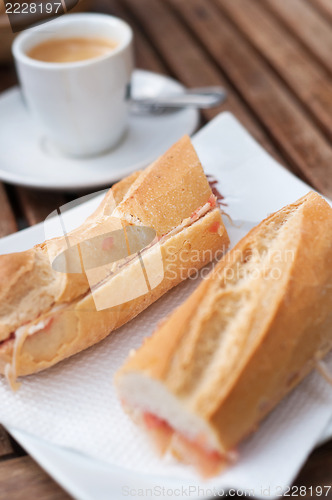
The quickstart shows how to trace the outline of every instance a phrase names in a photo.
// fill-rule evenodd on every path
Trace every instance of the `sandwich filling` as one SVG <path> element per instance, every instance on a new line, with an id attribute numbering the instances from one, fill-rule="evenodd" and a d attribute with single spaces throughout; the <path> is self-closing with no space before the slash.
<path id="1" fill-rule="evenodd" d="M 134 369 L 116 379 L 116 384 L 123 408 L 146 433 L 161 456 L 171 455 L 178 460 L 197 469 L 202 477 L 207 478 L 214 476 L 219 473 L 237 459 L 237 454 L 234 450 L 226 449 L 222 446 L 214 429 L 207 419 L 202 418 L 194 409 L 188 400 L 181 400 L 171 392 L 161 380 L 150 377 L 148 373 Z M 130 357 L 135 357 L 135 350 L 130 352 Z"/>
<path id="2" fill-rule="evenodd" d="M 149 412 L 142 413 L 142 422 L 145 429 L 160 454 L 163 455 L 169 452 L 177 459 L 188 465 L 194 466 L 203 478 L 209 478 L 215 476 L 237 458 L 236 452 L 221 453 L 220 451 L 208 447 L 203 435 L 199 435 L 194 439 L 189 437 L 173 428 L 168 422 Z"/>

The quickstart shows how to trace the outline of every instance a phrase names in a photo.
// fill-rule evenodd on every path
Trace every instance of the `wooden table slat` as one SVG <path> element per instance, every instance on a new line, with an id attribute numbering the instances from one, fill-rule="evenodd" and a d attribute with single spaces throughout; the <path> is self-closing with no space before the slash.
<path id="1" fill-rule="evenodd" d="M 163 74 L 167 74 L 167 69 L 154 49 L 148 42 L 144 34 L 135 23 L 132 17 L 124 7 L 122 3 L 115 0 L 95 0 L 94 10 L 98 12 L 110 13 L 123 19 L 130 24 L 134 32 L 135 62 L 137 67 L 147 70 Z"/>
<path id="2" fill-rule="evenodd" d="M 228 99 L 222 106 L 201 112 L 207 122 L 223 111 L 230 111 L 237 117 L 263 147 L 267 150 L 278 160 L 285 165 L 289 166 L 285 160 L 276 149 L 265 131 L 254 118 L 243 102 L 236 94 L 227 81 L 192 36 L 184 30 L 181 24 L 163 2 L 146 0 L 124 0 L 120 3 L 126 6 L 148 36 L 150 41 L 155 47 L 172 72 L 173 76 L 189 87 L 198 87 L 208 85 L 222 85 L 228 92 Z M 159 19 L 161 21 L 156 24 L 155 19 Z"/>
<path id="3" fill-rule="evenodd" d="M 332 139 L 332 82 L 327 72 L 308 52 L 275 18 L 269 11 L 264 9 L 261 2 L 253 0 L 249 2 L 245 0 L 220 0 L 219 4 L 240 30 L 273 67 L 278 74 L 286 83 L 302 103 L 314 116 L 316 120 L 328 136 Z M 287 7 L 290 12 L 293 0 L 287 3 Z M 330 38 L 332 45 L 332 32 Z"/>
<path id="4" fill-rule="evenodd" d="M 332 440 L 314 451 L 300 472 L 294 483 L 300 487 L 304 485 L 307 486 L 306 496 L 298 498 L 306 498 L 312 500 L 315 498 L 321 498 L 327 500 L 332 500 L 332 473 L 331 475 L 332 467 Z M 322 487 L 322 495 L 316 495 L 315 487 Z M 313 487 L 313 494 L 311 494 L 310 487 Z M 328 491 L 327 487 L 331 487 L 331 489 Z"/>
<path id="5" fill-rule="evenodd" d="M 332 4 L 331 0 L 305 0 L 311 3 L 317 10 L 319 12 L 325 17 L 331 20 L 332 22 Z"/>
<path id="6" fill-rule="evenodd" d="M 294 166 L 305 175 L 312 185 L 325 194 L 332 196 L 332 178 L 331 174 L 332 156 L 332 148 L 330 143 L 314 123 L 270 67 L 256 51 L 228 20 L 222 13 L 222 9 L 226 10 L 225 4 L 229 5 L 234 0 L 221 0 L 217 5 L 204 0 L 191 0 L 188 4 L 187 0 L 169 0 L 182 16 L 235 86 L 277 142 L 281 150 Z"/>
<path id="7" fill-rule="evenodd" d="M 286 2 L 278 0 L 265 0 L 264 7 L 269 8 L 288 28 L 292 33 L 296 35 L 311 53 L 330 71 L 332 71 L 332 29 L 330 21 L 324 17 L 310 4 L 301 0 L 290 0 Z M 331 9 L 332 14 L 332 2 L 330 1 Z"/>
<path id="8" fill-rule="evenodd" d="M 0 205 L 1 209 L 0 214 L 0 237 L 4 237 L 17 231 L 18 227 L 16 222 L 14 212 L 11 207 L 4 185 L 0 183 Z"/>
<path id="9" fill-rule="evenodd" d="M 14 449 L 8 434 L 1 424 L 0 426 L 0 459 L 14 454 Z"/>
<path id="10" fill-rule="evenodd" d="M 66 199 L 64 195 L 58 192 L 40 191 L 34 190 L 34 189 L 18 187 L 16 190 L 19 202 L 25 217 L 30 226 L 44 221 L 48 215 L 50 215 L 53 211 L 62 206 L 66 203 Z"/>
<path id="11" fill-rule="evenodd" d="M 0 462 L 0 483 L 1 487 L 0 494 L 1 499 L 8 500 L 28 500 L 32 499 L 45 500 L 69 500 L 71 497 L 60 488 L 55 481 L 48 476 L 30 457 L 27 456 Z"/>

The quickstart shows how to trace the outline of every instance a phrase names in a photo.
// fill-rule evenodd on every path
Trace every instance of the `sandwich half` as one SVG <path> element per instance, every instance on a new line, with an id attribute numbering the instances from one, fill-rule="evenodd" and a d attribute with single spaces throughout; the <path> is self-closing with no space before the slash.
<path id="1" fill-rule="evenodd" d="M 203 476 L 215 475 L 236 458 L 237 445 L 257 428 L 262 419 L 310 372 L 332 347 L 332 210 L 329 204 L 316 193 L 312 192 L 295 203 L 268 217 L 223 258 L 189 298 L 163 322 L 151 338 L 147 339 L 141 348 L 131 354 L 116 376 L 117 389 L 124 407 L 149 435 L 161 453 L 171 452 L 181 461 L 194 465 Z"/>
<path id="2" fill-rule="evenodd" d="M 212 260 L 230 244 L 220 211 L 190 139 L 186 136 L 144 171 L 135 173 L 112 187 L 95 213 L 91 215 L 81 227 L 59 238 L 52 239 L 25 252 L 0 256 L 0 373 L 5 374 L 13 385 L 17 376 L 30 374 L 44 369 L 100 341 L 112 331 L 133 318 L 175 285 Z"/>

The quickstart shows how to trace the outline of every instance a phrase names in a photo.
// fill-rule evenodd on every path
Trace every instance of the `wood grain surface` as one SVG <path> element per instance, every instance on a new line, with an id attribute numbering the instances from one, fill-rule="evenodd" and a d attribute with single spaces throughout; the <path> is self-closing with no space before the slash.
<path id="1" fill-rule="evenodd" d="M 229 14 L 231 5 L 239 6 L 242 0 L 221 0 L 213 3 L 205 0 L 193 0 L 189 3 L 185 0 L 168 0 L 190 25 L 206 48 L 255 112 L 271 134 L 281 150 L 295 168 L 317 189 L 332 197 L 332 175 L 327 175 L 331 172 L 332 156 L 332 149 L 330 141 L 323 133 L 283 82 L 264 59 L 251 45 L 225 14 Z M 243 9 L 238 8 L 239 17 Z M 256 20 L 256 27 L 258 30 L 259 20 Z"/>
<path id="2" fill-rule="evenodd" d="M 15 453 L 13 445 L 10 438 L 8 434 L 3 427 L 3 426 L 0 425 L 0 461 L 5 458 L 7 458 Z"/>
<path id="3" fill-rule="evenodd" d="M 308 0 L 313 6 L 317 8 L 321 15 L 329 21 L 332 22 L 332 4 L 330 0 Z"/>
<path id="4" fill-rule="evenodd" d="M 332 71 L 332 34 L 331 25 L 328 17 L 324 16 L 311 4 L 302 0 L 292 0 L 285 2 L 278 0 L 265 0 L 264 6 L 275 16 L 275 21 L 285 26 L 288 30 L 288 36 L 297 38 L 311 54 L 316 61 L 317 64 L 321 63 L 327 70 Z M 332 15 L 332 2 L 328 0 L 331 10 Z M 307 57 L 305 50 L 302 50 L 303 56 Z M 314 59 L 310 59 L 311 63 Z"/>
<path id="5" fill-rule="evenodd" d="M 279 77 L 301 102 L 304 108 L 308 110 L 317 122 L 331 138 L 332 134 L 332 82 L 330 76 L 327 72 L 315 58 L 311 56 L 298 40 L 287 28 L 280 24 L 274 15 L 262 7 L 262 2 L 254 0 L 249 1 L 243 0 L 220 0 L 218 3 L 231 19 L 241 30 L 249 41 L 259 52 L 275 71 Z M 284 12 L 286 6 L 288 13 L 295 10 L 296 1 L 290 0 L 288 3 L 278 1 L 278 11 Z M 332 43 L 332 31 L 325 38 Z M 301 26 L 301 16 L 297 25 Z M 267 0 L 270 5 L 276 4 Z M 283 5 L 283 9 L 279 6 Z"/>
<path id="6" fill-rule="evenodd" d="M 227 80 L 204 50 L 198 40 L 184 28 L 181 22 L 166 4 L 167 2 L 146 0 L 123 0 L 123 2 L 141 25 L 160 55 L 171 70 L 171 75 L 189 87 L 199 87 L 209 85 L 222 85 L 228 92 L 228 97 L 226 103 L 217 108 L 210 110 L 205 110 L 202 114 L 206 121 L 210 120 L 222 111 L 231 111 L 261 144 L 283 163 L 287 163 L 277 152 L 272 143 L 268 138 L 264 129 L 252 115 L 243 101 L 229 84 Z M 162 23 L 156 23 L 154 19 L 161 19 Z"/>
<path id="7" fill-rule="evenodd" d="M 0 478 L 1 498 L 5 500 L 63 500 L 72 498 L 66 493 L 46 474 L 38 466 L 30 457 L 26 456 L 0 462 Z"/>

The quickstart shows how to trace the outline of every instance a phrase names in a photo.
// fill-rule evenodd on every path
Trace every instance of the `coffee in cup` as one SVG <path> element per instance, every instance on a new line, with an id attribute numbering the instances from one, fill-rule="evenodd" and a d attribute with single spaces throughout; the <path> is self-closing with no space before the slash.
<path id="1" fill-rule="evenodd" d="M 118 45 L 116 41 L 106 38 L 93 38 L 74 37 L 70 38 L 56 38 L 50 39 L 39 44 L 30 49 L 26 54 L 31 58 L 40 61 L 52 63 L 68 63 L 75 62 L 97 58 L 108 54 L 114 50 Z"/>
<path id="2" fill-rule="evenodd" d="M 133 69 L 133 36 L 131 28 L 120 19 L 103 14 L 86 13 L 66 15 L 48 22 L 46 28 L 43 24 L 20 33 L 14 41 L 13 52 L 25 102 L 40 132 L 40 145 L 47 151 L 56 151 L 61 154 L 79 157 L 95 156 L 103 153 L 118 144 L 126 131 L 129 119 L 129 104 L 130 86 Z M 74 53 L 70 59 L 69 53 L 73 49 Z"/>

